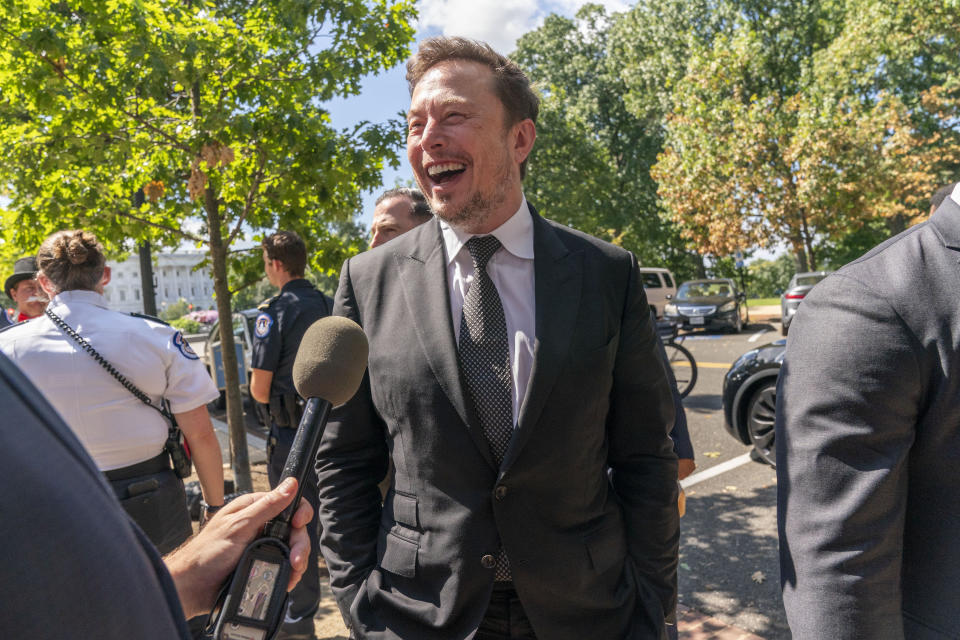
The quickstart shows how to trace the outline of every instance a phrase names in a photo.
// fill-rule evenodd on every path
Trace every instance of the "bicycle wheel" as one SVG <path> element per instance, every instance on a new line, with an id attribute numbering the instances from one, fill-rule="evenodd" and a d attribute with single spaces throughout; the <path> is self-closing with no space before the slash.
<path id="1" fill-rule="evenodd" d="M 681 398 L 686 397 L 692 390 L 697 379 L 697 368 L 695 360 L 691 353 L 683 346 L 673 342 L 664 343 L 664 345 L 672 371 L 675 377 Z"/>

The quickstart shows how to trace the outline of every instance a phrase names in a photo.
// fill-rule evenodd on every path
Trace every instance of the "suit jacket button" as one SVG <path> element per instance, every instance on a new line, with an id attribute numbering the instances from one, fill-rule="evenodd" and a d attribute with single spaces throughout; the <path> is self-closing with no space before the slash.
<path id="1" fill-rule="evenodd" d="M 500 485 L 496 487 L 494 494 L 497 500 L 501 500 L 507 495 L 508 491 L 507 487 L 504 485 Z"/>
<path id="2" fill-rule="evenodd" d="M 496 565 L 496 561 L 495 556 L 488 554 L 482 556 L 481 560 L 481 564 L 484 568 L 489 569 L 494 569 Z"/>

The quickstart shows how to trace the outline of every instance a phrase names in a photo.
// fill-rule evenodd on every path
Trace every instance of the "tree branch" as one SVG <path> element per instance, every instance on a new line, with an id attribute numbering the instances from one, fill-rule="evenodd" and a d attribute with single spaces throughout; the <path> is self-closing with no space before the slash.
<path id="1" fill-rule="evenodd" d="M 198 236 L 186 232 L 181 229 L 157 223 L 125 211 L 118 210 L 117 215 L 123 216 L 149 226 L 173 233 L 182 237 L 203 244 L 204 240 Z"/>
<path id="2" fill-rule="evenodd" d="M 248 216 L 251 211 L 257 197 L 257 193 L 264 176 L 264 168 L 266 160 L 266 154 L 262 150 L 258 150 L 258 166 L 253 175 L 252 183 L 246 195 L 242 212 L 237 221 L 236 225 L 229 235 L 226 244 L 228 247 L 232 243 L 240 232 L 241 226 Z"/>

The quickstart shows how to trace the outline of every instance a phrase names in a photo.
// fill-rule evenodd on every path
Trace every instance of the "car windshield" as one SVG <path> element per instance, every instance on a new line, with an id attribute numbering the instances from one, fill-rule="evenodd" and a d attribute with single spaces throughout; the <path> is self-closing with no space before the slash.
<path id="1" fill-rule="evenodd" d="M 796 279 L 795 286 L 806 286 L 815 285 L 827 276 L 824 274 L 815 274 L 817 275 L 798 276 Z"/>
<path id="2" fill-rule="evenodd" d="M 676 298 L 681 299 L 685 299 L 702 297 L 723 296 L 731 296 L 732 292 L 731 288 L 728 284 L 719 282 L 690 282 L 688 283 L 683 283 L 678 290 Z"/>

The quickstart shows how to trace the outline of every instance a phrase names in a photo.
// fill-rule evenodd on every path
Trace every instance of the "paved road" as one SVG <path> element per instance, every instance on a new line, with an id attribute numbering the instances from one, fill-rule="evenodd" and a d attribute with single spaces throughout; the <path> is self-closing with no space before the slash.
<path id="1" fill-rule="evenodd" d="M 684 342 L 698 362 L 699 377 L 692 392 L 684 401 L 698 465 L 697 472 L 687 480 L 687 515 L 681 520 L 680 600 L 683 605 L 748 630 L 767 640 L 789 639 L 779 588 L 776 529 L 776 481 L 774 469 L 749 457 L 750 448 L 733 439 L 724 429 L 721 398 L 723 376 L 731 363 L 743 352 L 780 337 L 778 324 L 753 323 L 740 335 L 689 335 Z"/>

